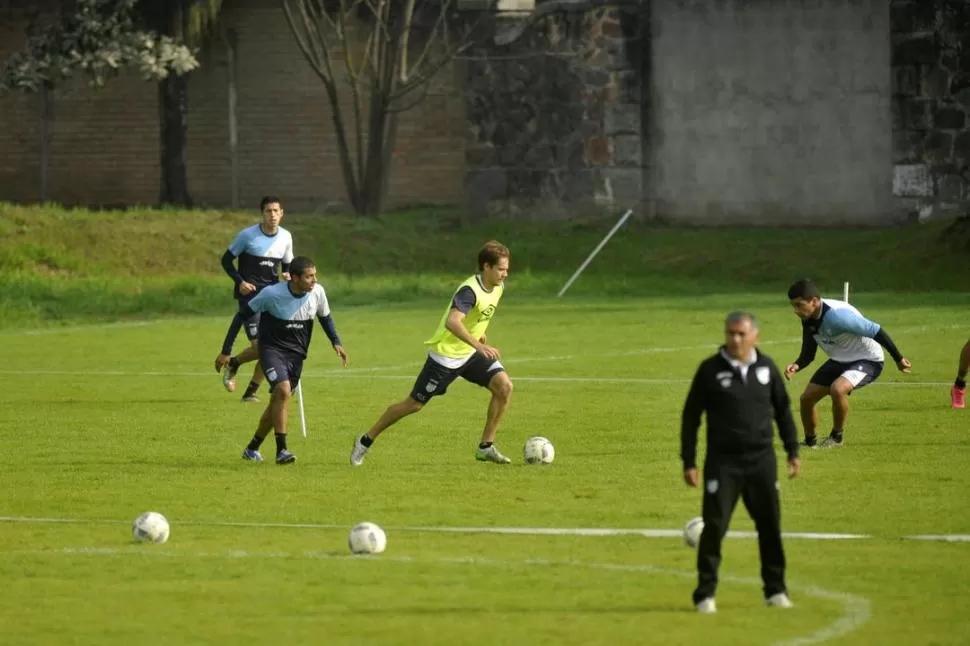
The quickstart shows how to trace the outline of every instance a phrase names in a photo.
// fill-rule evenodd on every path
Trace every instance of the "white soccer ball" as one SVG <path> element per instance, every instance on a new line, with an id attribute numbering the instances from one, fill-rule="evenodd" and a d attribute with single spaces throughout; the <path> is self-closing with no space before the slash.
<path id="1" fill-rule="evenodd" d="M 523 451 L 524 457 L 524 461 L 528 464 L 551 464 L 555 458 L 555 450 L 552 444 L 546 437 L 536 436 L 528 439 L 525 443 Z"/>
<path id="2" fill-rule="evenodd" d="M 351 551 L 356 554 L 378 554 L 385 551 L 387 540 L 386 535 L 383 529 L 374 523 L 368 522 L 363 522 L 354 526 L 350 531 L 348 539 L 348 544 Z"/>
<path id="3" fill-rule="evenodd" d="M 132 533 L 133 539 L 137 542 L 148 542 L 158 544 L 163 544 L 168 540 L 170 533 L 170 528 L 169 523 L 163 515 L 157 512 L 150 511 L 142 514 L 135 519 L 132 524 Z"/>
<path id="4" fill-rule="evenodd" d="M 688 521 L 683 530 L 683 539 L 686 545 L 692 548 L 696 548 L 698 546 L 704 527 L 704 520 L 700 517 L 696 517 Z"/>

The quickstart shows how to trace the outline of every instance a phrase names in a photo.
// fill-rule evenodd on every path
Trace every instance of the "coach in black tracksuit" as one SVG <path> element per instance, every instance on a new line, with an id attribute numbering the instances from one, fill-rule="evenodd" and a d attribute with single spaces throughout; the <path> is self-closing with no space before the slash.
<path id="1" fill-rule="evenodd" d="M 696 372 L 683 410 L 681 434 L 681 453 L 685 482 L 696 488 L 699 483 L 696 461 L 697 436 L 702 413 L 707 415 L 707 452 L 704 465 L 703 530 L 697 551 L 698 585 L 693 594 L 694 602 L 700 612 L 713 613 L 722 541 L 738 498 L 742 499 L 757 528 L 765 599 L 771 606 L 790 607 L 784 578 L 785 558 L 782 545 L 776 459 L 773 446 L 773 422 L 777 422 L 788 460 L 789 477 L 795 477 L 800 470 L 797 436 L 786 388 L 778 369 L 771 359 L 757 350 L 758 328 L 756 318 L 748 312 L 734 312 L 725 321 L 725 343 L 716 354 L 703 361 Z"/>

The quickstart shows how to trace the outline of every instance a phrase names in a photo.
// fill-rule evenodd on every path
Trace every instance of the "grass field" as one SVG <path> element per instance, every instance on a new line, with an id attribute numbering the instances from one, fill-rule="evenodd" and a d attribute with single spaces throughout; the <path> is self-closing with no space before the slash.
<path id="1" fill-rule="evenodd" d="M 694 553 L 677 538 L 626 534 L 599 536 L 471 531 L 475 528 L 573 528 L 677 530 L 699 511 L 700 493 L 683 486 L 677 454 L 680 409 L 693 369 L 721 341 L 721 320 L 728 309 L 750 308 L 761 316 L 764 350 L 782 364 L 797 355 L 799 327 L 781 292 L 553 300 L 516 293 L 515 264 L 507 296 L 489 331 L 517 387 L 497 444 L 517 460 L 507 467 L 473 461 L 487 396 L 464 382 L 380 438 L 359 470 L 347 464 L 352 439 L 409 389 L 448 289 L 432 304 L 348 307 L 334 296 L 335 319 L 352 360 L 343 371 L 318 330 L 304 376 L 309 437 L 303 439 L 293 415 L 290 446 L 300 459 L 294 467 L 246 463 L 238 458 L 262 409 L 225 392 L 211 366 L 231 311 L 223 299 L 224 315 L 1 332 L 0 436 L 5 440 L 0 475 L 0 579 L 3 583 L 0 644 L 258 644 L 277 643 L 350 644 L 965 644 L 970 642 L 970 543 L 906 540 L 916 534 L 970 534 L 966 495 L 970 487 L 970 411 L 949 410 L 947 391 L 967 329 L 970 294 L 856 292 L 852 301 L 888 330 L 915 367 L 908 377 L 889 368 L 878 383 L 854 395 L 844 449 L 804 453 L 802 478 L 781 483 L 785 531 L 863 534 L 853 540 L 786 539 L 793 611 L 763 608 L 755 540 L 744 536 L 726 540 L 717 616 L 697 616 L 690 603 Z M 362 519 L 379 523 L 388 531 L 388 552 L 376 557 L 350 557 L 345 546 L 348 528 Z M 172 537 L 161 547 L 132 544 L 130 519 L 152 508 L 172 521 Z M 548 436 L 558 449 L 555 465 L 523 466 L 519 450 L 528 435 Z M 750 531 L 753 526 L 740 506 L 732 528 Z M 794 399 L 808 378 L 802 373 L 790 385 Z M 714 267 L 706 277 L 713 284 L 727 269 Z M 778 269 L 778 283 L 788 283 L 789 271 Z"/>

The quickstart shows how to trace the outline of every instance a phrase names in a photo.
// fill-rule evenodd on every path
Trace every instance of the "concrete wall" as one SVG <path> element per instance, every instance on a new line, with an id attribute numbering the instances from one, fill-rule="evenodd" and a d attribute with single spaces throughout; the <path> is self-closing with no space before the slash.
<path id="1" fill-rule="evenodd" d="M 744 222 L 786 225 L 889 222 L 894 218 L 892 200 L 892 128 L 890 114 L 890 74 L 889 3 L 884 0 L 654 0 L 651 4 L 652 95 L 648 108 L 652 154 L 645 165 L 646 200 L 655 215 L 677 221 L 706 224 Z"/>

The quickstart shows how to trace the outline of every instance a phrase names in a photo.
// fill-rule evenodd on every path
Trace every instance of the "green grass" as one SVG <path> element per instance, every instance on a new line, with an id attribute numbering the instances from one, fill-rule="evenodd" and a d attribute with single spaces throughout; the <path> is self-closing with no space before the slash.
<path id="1" fill-rule="evenodd" d="M 238 230 L 258 221 L 257 212 L 143 210 L 107 211 L 66 210 L 55 206 L 0 205 L 0 327 L 202 314 L 221 314 L 229 308 L 229 279 L 223 274 L 218 260 Z M 771 292 L 781 295 L 794 277 L 809 276 L 835 294 L 846 279 L 867 293 L 970 292 L 970 274 L 962 270 L 967 254 L 943 239 L 947 221 L 889 229 L 693 229 L 660 227 L 631 222 L 612 239 L 572 288 L 566 298 L 615 297 L 701 296 L 712 293 Z M 344 305 L 437 302 L 459 277 L 474 271 L 476 251 L 485 240 L 495 237 L 509 245 L 513 253 L 510 287 L 523 296 L 540 297 L 554 295 L 614 223 L 603 219 L 544 223 L 510 220 L 463 226 L 456 210 L 436 209 L 410 211 L 372 219 L 351 216 L 288 214 L 283 224 L 293 231 L 296 251 L 314 258 L 333 298 Z"/>
<path id="2" fill-rule="evenodd" d="M 517 386 L 498 444 L 516 460 L 506 468 L 472 460 L 488 397 L 465 382 L 382 436 L 359 470 L 346 464 L 352 441 L 390 403 L 406 395 L 423 358 L 421 345 L 440 316 L 441 301 L 350 307 L 334 297 L 335 316 L 352 364 L 343 371 L 319 335 L 304 373 L 309 438 L 302 439 L 294 410 L 290 447 L 300 458 L 291 469 L 239 460 L 261 410 L 225 393 L 211 366 L 228 317 L 174 317 L 153 322 L 1 332 L 0 437 L 5 448 L 0 475 L 0 516 L 78 519 L 76 523 L 0 522 L 0 579 L 4 587 L 0 643 L 124 645 L 145 639 L 164 644 L 280 643 L 363 644 L 793 644 L 812 636 L 831 644 L 966 644 L 970 638 L 965 602 L 970 595 L 970 545 L 902 540 L 913 533 L 970 533 L 965 494 L 970 488 L 970 412 L 948 409 L 947 389 L 966 330 L 969 295 L 856 292 L 854 302 L 887 329 L 915 365 L 911 377 L 888 369 L 878 383 L 854 395 L 844 449 L 805 453 L 802 478 L 781 483 L 785 531 L 864 533 L 873 538 L 853 541 L 786 540 L 794 611 L 773 611 L 762 607 L 755 540 L 727 539 L 716 617 L 697 617 L 690 605 L 695 554 L 677 539 L 636 536 L 555 536 L 431 532 L 420 527 L 679 528 L 699 511 L 700 493 L 683 486 L 677 457 L 680 407 L 693 369 L 719 343 L 722 316 L 731 308 L 750 307 L 762 317 L 763 349 L 782 363 L 796 356 L 799 328 L 781 294 L 753 291 L 715 295 L 545 300 L 511 289 L 489 331 Z M 148 508 L 164 512 L 172 522 L 172 538 L 163 546 L 132 545 L 127 522 Z M 389 550 L 377 558 L 347 556 L 346 530 L 361 519 L 387 528 Z M 521 465 L 520 446 L 531 434 L 547 435 L 557 447 L 556 463 L 546 468 Z M 739 506 L 732 528 L 750 530 L 753 525 Z M 790 390 L 795 398 L 808 377 L 797 375 Z M 215 521 L 250 522 L 261 526 L 216 526 Z M 775 268 L 776 281 L 788 282 L 788 267 Z"/>

